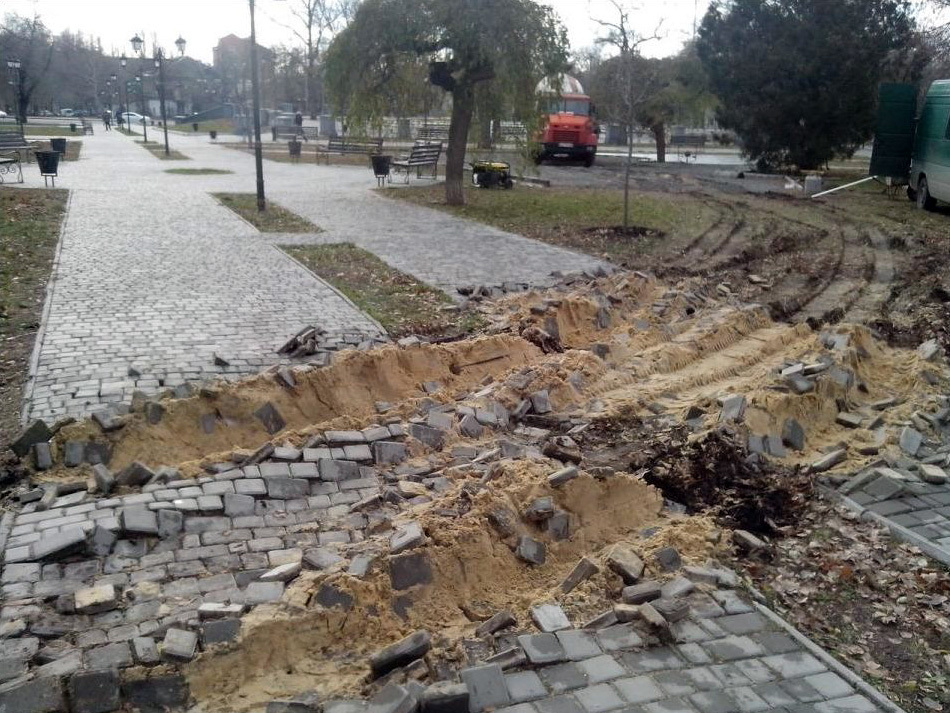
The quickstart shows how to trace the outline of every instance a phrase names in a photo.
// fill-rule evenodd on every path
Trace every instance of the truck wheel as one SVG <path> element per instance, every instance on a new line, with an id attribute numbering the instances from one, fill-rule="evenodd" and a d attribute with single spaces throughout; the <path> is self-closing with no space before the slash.
<path id="1" fill-rule="evenodd" d="M 589 167 L 588 168 L 593 166 L 595 161 L 595 155 L 588 156 L 590 157 L 585 158 L 584 163 L 585 167 Z"/>
<path id="2" fill-rule="evenodd" d="M 916 204 L 919 209 L 928 211 L 933 210 L 936 204 L 936 200 L 930 195 L 926 177 L 921 177 L 918 184 L 916 199 Z"/>
<path id="3" fill-rule="evenodd" d="M 541 165 L 545 157 L 544 154 L 539 152 L 539 153 L 535 154 L 533 158 L 535 165 Z"/>

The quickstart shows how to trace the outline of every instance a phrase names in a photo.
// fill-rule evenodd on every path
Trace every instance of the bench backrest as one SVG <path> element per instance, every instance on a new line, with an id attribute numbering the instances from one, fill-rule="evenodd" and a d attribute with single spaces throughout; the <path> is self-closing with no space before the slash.
<path id="1" fill-rule="evenodd" d="M 690 147 L 704 147 L 706 140 L 706 136 L 680 135 L 673 135 L 670 140 L 670 146 L 673 147 L 679 146 Z"/>
<path id="2" fill-rule="evenodd" d="M 442 150 L 442 142 L 416 142 L 413 147 L 407 161 L 410 164 L 421 163 L 423 164 L 434 163 L 438 161 Z"/>
<path id="3" fill-rule="evenodd" d="M 432 139 L 444 139 L 448 138 L 449 130 L 448 126 L 429 126 L 425 127 L 420 127 L 417 132 L 417 138 L 421 140 Z"/>
<path id="4" fill-rule="evenodd" d="M 347 150 L 354 151 L 358 151 L 375 152 L 380 150 L 383 142 L 382 139 L 347 139 L 340 137 L 331 137 L 328 141 L 328 151 L 343 151 Z"/>

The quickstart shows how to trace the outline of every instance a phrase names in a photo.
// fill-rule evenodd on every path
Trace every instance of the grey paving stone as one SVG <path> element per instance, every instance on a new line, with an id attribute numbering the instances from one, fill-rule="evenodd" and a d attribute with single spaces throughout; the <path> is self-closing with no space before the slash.
<path id="1" fill-rule="evenodd" d="M 815 710 L 819 713 L 877 713 L 879 710 L 875 704 L 863 695 L 853 695 L 851 696 L 837 699 L 815 704 Z"/>
<path id="2" fill-rule="evenodd" d="M 582 660 L 577 663 L 580 669 L 587 675 L 588 683 L 592 685 L 623 677 L 627 675 L 626 669 L 622 666 L 610 655 L 603 655 Z"/>
<path id="3" fill-rule="evenodd" d="M 702 645 L 714 659 L 721 661 L 731 661 L 763 655 L 765 651 L 763 647 L 747 636 L 729 636 L 724 638 L 706 642 Z"/>
<path id="4" fill-rule="evenodd" d="M 540 634 L 522 635 L 518 637 L 518 641 L 531 663 L 536 665 L 545 664 L 561 661 L 566 658 L 564 650 L 554 633 L 542 633 Z"/>
<path id="5" fill-rule="evenodd" d="M 45 677 L 14 685 L 0 693 L 0 711 L 11 713 L 55 713 L 67 710 L 61 682 L 58 677 Z"/>
<path id="6" fill-rule="evenodd" d="M 669 698 L 664 700 L 650 703 L 644 705 L 643 710 L 647 713 L 694 713 L 695 709 L 686 700 L 679 698 Z"/>
<path id="7" fill-rule="evenodd" d="M 240 618 L 226 618 L 221 620 L 210 621 L 202 623 L 200 627 L 201 641 L 204 646 L 227 642 L 236 639 L 240 632 L 242 623 Z"/>
<path id="8" fill-rule="evenodd" d="M 70 678 L 68 686 L 70 703 L 70 709 L 72 713 L 106 713 L 117 710 L 120 705 L 120 679 L 117 671 L 113 670 L 82 672 L 73 674 Z"/>
<path id="9" fill-rule="evenodd" d="M 505 682 L 511 702 L 516 704 L 543 698 L 548 694 L 541 680 L 535 671 L 523 671 L 505 675 Z"/>
<path id="10" fill-rule="evenodd" d="M 501 667 L 495 664 L 466 668 L 461 671 L 460 678 L 467 687 L 469 692 L 469 707 L 470 713 L 478 713 L 483 710 L 505 706 L 509 705 L 511 701 Z"/>
<path id="11" fill-rule="evenodd" d="M 150 665 L 158 663 L 160 659 L 158 648 L 155 640 L 151 637 L 136 637 L 131 640 L 132 647 L 132 651 L 135 662 L 142 665 Z"/>
<path id="12" fill-rule="evenodd" d="M 614 689 L 609 684 L 600 684 L 590 686 L 577 691 L 574 695 L 587 713 L 603 713 L 623 707 L 625 703 Z"/>
<path id="13" fill-rule="evenodd" d="M 559 695 L 549 698 L 536 701 L 532 703 L 535 709 L 540 713 L 585 713 L 574 696 L 570 694 L 565 695 Z"/>
<path id="14" fill-rule="evenodd" d="M 689 695 L 689 701 L 702 713 L 740 713 L 739 705 L 737 701 L 726 693 L 722 691 L 704 691 Z"/>
<path id="15" fill-rule="evenodd" d="M 667 647 L 658 647 L 639 652 L 629 652 L 622 654 L 621 658 L 627 669 L 633 673 L 647 673 L 655 671 L 684 668 L 685 662 L 673 650 Z"/>
<path id="16" fill-rule="evenodd" d="M 632 704 L 641 704 L 659 700 L 667 696 L 651 676 L 638 676 L 618 679 L 612 684 L 624 700 Z"/>
<path id="17" fill-rule="evenodd" d="M 194 632 L 182 629 L 169 628 L 166 633 L 162 645 L 161 653 L 164 658 L 174 661 L 189 661 L 194 658 L 197 650 L 198 637 Z"/>
<path id="18" fill-rule="evenodd" d="M 847 697 L 853 694 L 854 690 L 852 686 L 834 672 L 827 672 L 804 677 L 804 681 L 824 697 L 829 699 Z"/>
<path id="19" fill-rule="evenodd" d="M 607 652 L 619 651 L 638 647 L 642 646 L 643 641 L 630 624 L 620 624 L 607 627 L 596 632 L 596 638 L 600 646 Z"/>
<path id="20" fill-rule="evenodd" d="M 762 659 L 764 664 L 784 678 L 796 678 L 824 672 L 827 668 L 819 660 L 810 654 L 803 652 L 792 652 L 790 653 L 768 656 Z"/>
<path id="21" fill-rule="evenodd" d="M 282 597 L 285 585 L 281 582 L 251 582 L 246 589 L 246 602 L 251 605 L 278 601 Z"/>
<path id="22" fill-rule="evenodd" d="M 602 650 L 594 636 L 590 633 L 582 630 L 567 629 L 558 631 L 557 630 L 556 635 L 564 650 L 566 658 L 573 661 L 577 661 L 601 655 Z"/>
<path id="23" fill-rule="evenodd" d="M 557 694 L 583 687 L 587 685 L 587 676 L 577 663 L 565 663 L 543 667 L 538 673 L 551 692 Z"/>
<path id="24" fill-rule="evenodd" d="M 84 660 L 85 668 L 89 670 L 96 670 L 112 668 L 124 668 L 132 665 L 133 661 L 128 642 L 118 642 L 86 650 L 84 654 Z"/>

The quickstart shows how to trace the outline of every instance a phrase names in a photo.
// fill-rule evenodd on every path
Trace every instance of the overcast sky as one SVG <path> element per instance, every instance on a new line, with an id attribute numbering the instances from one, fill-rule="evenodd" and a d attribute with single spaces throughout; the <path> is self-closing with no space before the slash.
<path id="1" fill-rule="evenodd" d="M 131 52 L 128 39 L 138 32 L 146 39 L 150 50 L 153 36 L 169 50 L 174 51 L 173 41 L 180 35 L 187 40 L 187 55 L 210 63 L 213 48 L 218 38 L 231 33 L 241 36 L 249 35 L 248 4 L 246 0 L 54 0 L 0 0 L 0 13 L 15 12 L 28 15 L 37 12 L 54 34 L 66 29 L 100 38 L 107 53 L 114 49 L 117 54 Z M 694 19 L 701 19 L 710 0 L 643 0 L 639 3 L 625 2 L 628 7 L 640 7 L 633 15 L 639 33 L 650 36 L 661 22 L 661 39 L 642 46 L 643 52 L 651 57 L 674 54 L 693 33 Z M 590 45 L 600 30 L 590 16 L 606 19 L 615 18 L 616 12 L 608 0 L 541 0 L 554 8 L 566 26 L 574 49 Z M 295 23 L 288 6 L 300 0 L 256 0 L 258 42 L 266 46 L 298 43 L 286 25 Z"/>

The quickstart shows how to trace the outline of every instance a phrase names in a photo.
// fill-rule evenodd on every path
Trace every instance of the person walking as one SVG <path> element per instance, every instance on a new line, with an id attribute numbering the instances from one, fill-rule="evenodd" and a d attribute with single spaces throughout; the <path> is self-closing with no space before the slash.
<path id="1" fill-rule="evenodd" d="M 111 127 L 112 117 L 110 109 L 105 109 L 102 115 L 102 119 L 106 131 L 110 131 Z"/>

